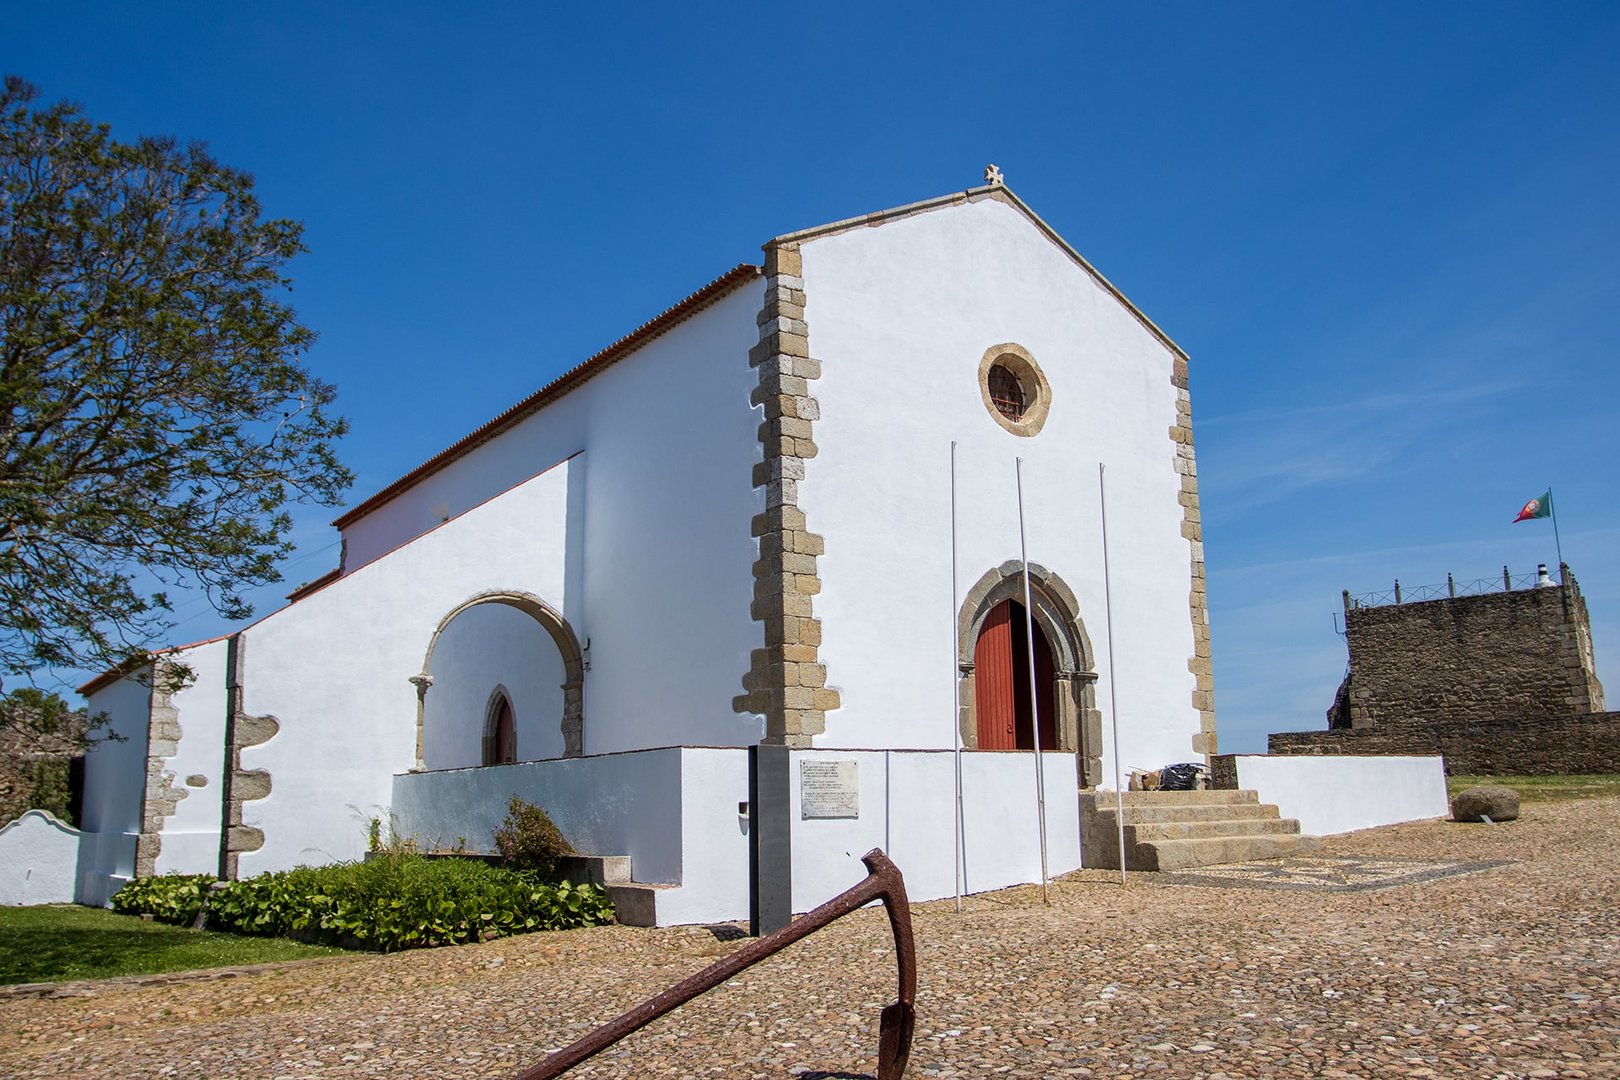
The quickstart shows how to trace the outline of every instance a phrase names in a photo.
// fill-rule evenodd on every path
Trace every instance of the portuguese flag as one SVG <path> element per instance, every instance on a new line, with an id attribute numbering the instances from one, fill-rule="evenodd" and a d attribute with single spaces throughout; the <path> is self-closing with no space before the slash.
<path id="1" fill-rule="evenodd" d="M 1545 518 L 1551 516 L 1552 504 L 1550 489 L 1540 497 L 1530 500 L 1522 507 L 1513 523 L 1525 520 Z"/>

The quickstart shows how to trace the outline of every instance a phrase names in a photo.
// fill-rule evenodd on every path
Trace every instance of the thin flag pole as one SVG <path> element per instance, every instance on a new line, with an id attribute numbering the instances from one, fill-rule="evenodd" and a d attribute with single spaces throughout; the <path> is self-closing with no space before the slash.
<path id="1" fill-rule="evenodd" d="M 1111 724 L 1111 740 L 1113 750 L 1120 871 L 1122 884 L 1126 883 L 1126 854 L 1123 807 L 1123 787 L 1121 777 L 1120 746 L 1117 717 L 1117 690 L 1115 676 L 1116 661 L 1114 647 L 1111 599 L 1111 583 L 1108 552 L 1108 536 L 1106 519 L 1105 466 L 1099 462 L 1099 491 L 1104 569 L 1105 604 L 1108 650 L 1108 670 Z"/>
<path id="2" fill-rule="evenodd" d="M 963 874 L 963 827 L 962 743 L 960 725 L 960 684 L 957 634 L 958 604 L 957 592 L 956 465 L 957 443 L 953 440 L 950 445 L 950 521 L 951 543 L 951 625 L 949 637 L 951 644 L 951 708 L 950 713 L 954 754 L 955 788 L 955 907 L 958 914 L 962 912 Z"/>
<path id="3" fill-rule="evenodd" d="M 1020 546 L 1023 576 L 1026 622 L 1026 652 L 1028 657 L 1030 697 L 1037 793 L 1041 871 L 1043 902 L 1049 905 L 1047 841 L 1045 819 L 1044 772 L 1040 740 L 1034 647 L 1030 576 L 1027 552 L 1021 478 L 1021 457 L 1015 457 L 1015 474 L 1017 491 Z"/>
<path id="4" fill-rule="evenodd" d="M 1563 570 L 1564 562 L 1561 552 L 1561 542 L 1557 523 L 1556 500 L 1552 494 L 1552 490 L 1549 486 L 1548 493 L 1549 510 L 1555 534 L 1555 547 L 1558 559 L 1560 574 L 1560 580 L 1562 584 L 1564 575 Z"/>

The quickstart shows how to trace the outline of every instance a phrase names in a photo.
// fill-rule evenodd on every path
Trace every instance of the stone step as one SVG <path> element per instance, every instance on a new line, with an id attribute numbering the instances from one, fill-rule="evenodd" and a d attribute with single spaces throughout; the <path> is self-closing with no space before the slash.
<path id="1" fill-rule="evenodd" d="M 1166 870 L 1286 857 L 1319 850 L 1320 839 L 1300 834 L 1297 820 L 1282 818 L 1276 805 L 1259 803 L 1254 791 L 1214 791 L 1206 792 L 1129 792 L 1124 807 L 1125 862 L 1128 870 Z M 1082 792 L 1081 799 L 1082 859 L 1089 868 L 1119 869 L 1119 815 L 1113 792 Z"/>
<path id="2" fill-rule="evenodd" d="M 574 883 L 603 885 L 631 883 L 631 861 L 628 855 L 575 855 L 558 860 L 558 875 Z"/>
<path id="3" fill-rule="evenodd" d="M 1128 809 L 1134 806 L 1209 806 L 1259 803 L 1258 793 L 1251 789 L 1239 790 L 1149 791 L 1129 791 L 1124 793 L 1123 802 Z M 1113 805 L 1115 800 L 1113 793 L 1099 793 L 1099 805 Z"/>
<path id="4" fill-rule="evenodd" d="M 1126 804 L 1124 819 L 1127 825 L 1172 822 L 1198 822 L 1275 819 L 1281 816 L 1275 805 L 1252 803 L 1238 803 L 1221 805 L 1172 805 Z M 1116 818 L 1114 806 L 1104 805 L 1097 810 L 1098 815 L 1107 818 L 1111 825 Z"/>
<path id="5" fill-rule="evenodd" d="M 1320 837 L 1293 834 L 1281 835 L 1208 838 L 1151 841 L 1139 845 L 1137 849 L 1145 855 L 1141 869 L 1167 871 L 1201 866 L 1240 863 L 1315 853 L 1321 849 Z"/>
<path id="6" fill-rule="evenodd" d="M 1180 839 L 1200 839 L 1249 836 L 1299 834 L 1299 824 L 1295 819 L 1270 818 L 1203 821 L 1183 821 L 1148 823 L 1126 823 L 1127 841 L 1133 839 L 1139 842 Z"/>
<path id="7" fill-rule="evenodd" d="M 656 905 L 658 893 L 678 886 L 631 883 L 620 884 L 609 884 L 605 886 L 606 892 L 613 903 L 618 921 L 621 925 L 644 927 L 657 927 Z"/>

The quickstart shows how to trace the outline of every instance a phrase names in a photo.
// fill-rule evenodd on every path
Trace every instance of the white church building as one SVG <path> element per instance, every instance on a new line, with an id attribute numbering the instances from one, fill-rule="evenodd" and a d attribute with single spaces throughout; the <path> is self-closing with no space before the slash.
<path id="1" fill-rule="evenodd" d="M 1034 744 L 1039 731 L 1049 872 L 1081 866 L 1080 791 L 1113 784 L 1115 762 L 1150 769 L 1216 752 L 1204 567 L 1185 353 L 989 170 L 985 186 L 770 239 L 762 263 L 730 270 L 340 516 L 341 565 L 291 594 L 289 605 L 226 637 L 168 650 L 156 663 L 188 667 L 190 683 L 171 690 L 150 669 L 107 673 L 81 690 L 126 741 L 102 743 L 87 759 L 78 898 L 97 904 L 130 877 L 181 871 L 235 877 L 362 856 L 373 816 L 424 843 L 485 850 L 514 793 L 545 808 L 580 851 L 629 857 L 633 880 L 655 886 L 658 924 L 740 919 L 749 915 L 749 746 L 789 747 L 793 910 L 806 910 L 861 879 L 863 852 L 881 845 L 904 871 L 913 899 L 989 889 L 1041 878 Z M 1034 633 L 1026 633 L 1019 490 Z M 1107 577 L 1098 465 L 1106 469 Z"/>

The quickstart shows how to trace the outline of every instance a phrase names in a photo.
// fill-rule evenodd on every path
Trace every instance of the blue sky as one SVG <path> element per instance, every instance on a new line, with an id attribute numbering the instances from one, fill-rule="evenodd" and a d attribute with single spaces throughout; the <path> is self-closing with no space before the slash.
<path id="1" fill-rule="evenodd" d="M 1508 524 L 1521 502 L 1555 487 L 1564 551 L 1592 607 L 1600 677 L 1620 698 L 1620 487 L 1615 480 L 1620 228 L 1620 6 L 1609 4 L 696 5 L 412 4 L 113 5 L 58 2 L 9 10 L 0 67 L 82 104 L 122 136 L 165 133 L 207 141 L 222 160 L 254 172 L 267 213 L 303 220 L 311 252 L 292 265 L 300 316 L 323 335 L 308 364 L 340 388 L 356 502 L 703 282 L 758 253 L 769 236 L 970 186 L 994 160 L 1013 188 L 1189 352 L 1210 581 L 1218 714 L 1224 750 L 1261 751 L 1266 731 L 1319 728 L 1346 659 L 1332 621 L 1341 592 L 1480 578 L 1556 562 L 1548 523 Z M 289 585 L 316 575 L 337 559 L 329 511 L 302 512 Z M 180 609 L 176 640 L 206 638 L 224 627 L 194 600 Z"/>

